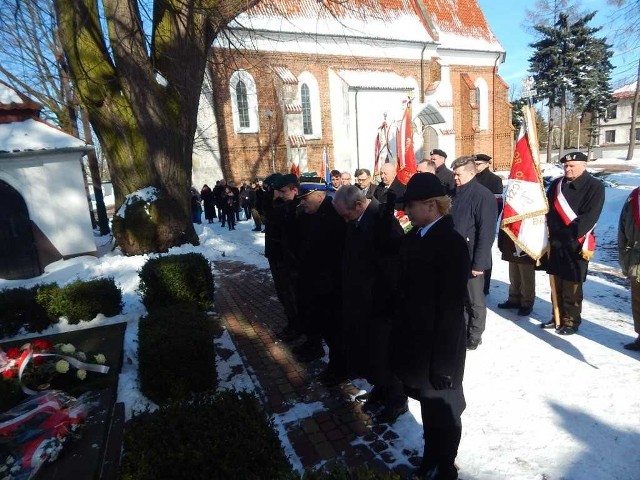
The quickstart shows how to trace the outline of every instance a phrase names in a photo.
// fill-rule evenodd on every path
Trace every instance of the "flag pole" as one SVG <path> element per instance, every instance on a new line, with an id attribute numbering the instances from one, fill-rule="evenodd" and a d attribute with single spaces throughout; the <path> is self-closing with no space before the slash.
<path id="1" fill-rule="evenodd" d="M 551 292 L 552 306 L 554 323 L 555 323 L 557 329 L 560 328 L 560 316 L 558 304 L 558 298 L 556 286 L 556 282 L 555 275 L 549 274 Z"/>

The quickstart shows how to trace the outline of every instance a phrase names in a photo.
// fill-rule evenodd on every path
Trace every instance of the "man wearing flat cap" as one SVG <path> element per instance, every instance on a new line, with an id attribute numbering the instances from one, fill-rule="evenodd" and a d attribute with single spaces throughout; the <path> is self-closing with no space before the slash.
<path id="1" fill-rule="evenodd" d="M 433 149 L 430 154 L 430 160 L 434 162 L 436 167 L 436 171 L 435 174 L 445 189 L 446 194 L 452 197 L 455 195 L 456 187 L 453 175 L 453 172 L 446 167 L 445 163 L 447 156 L 446 152 L 440 149 Z"/>
<path id="2" fill-rule="evenodd" d="M 327 186 L 320 177 L 301 177 L 298 196 L 303 211 L 299 216 L 299 240 L 297 254 L 299 269 L 298 292 L 298 309 L 302 323 L 303 332 L 307 338 L 306 342 L 293 351 L 299 360 L 307 362 L 321 358 L 324 354 L 322 343 L 323 338 L 329 348 L 329 364 L 326 370 L 321 374 L 320 379 L 325 385 L 334 385 L 347 379 L 343 345 L 341 339 L 342 322 L 341 287 L 341 269 L 336 267 L 336 260 L 342 258 L 347 225 L 333 207 L 331 198 L 326 195 Z"/>
<path id="3" fill-rule="evenodd" d="M 503 183 L 501 178 L 490 170 L 490 165 L 492 157 L 483 153 L 475 155 L 476 177 L 477 182 L 484 186 L 495 195 L 499 216 L 503 207 Z M 487 295 L 490 293 L 490 283 L 492 271 L 491 267 L 484 272 L 484 294 Z"/>
<path id="4" fill-rule="evenodd" d="M 595 251 L 595 241 L 594 230 L 604 204 L 605 194 L 604 185 L 586 170 L 587 156 L 580 152 L 570 152 L 559 160 L 563 165 L 565 175 L 552 182 L 547 192 L 549 207 L 547 218 L 550 248 L 546 273 L 554 277 L 551 285 L 555 284 L 555 290 L 552 294 L 559 313 L 559 319 L 542 324 L 542 328 L 556 328 L 557 334 L 568 335 L 575 334 L 580 326 L 583 296 L 582 284 L 586 279 L 589 260 Z"/>
<path id="5" fill-rule="evenodd" d="M 417 173 L 409 180 L 404 197 L 399 199 L 405 203 L 405 210 L 414 227 L 403 239 L 400 249 L 399 270 L 395 318 L 390 337 L 390 358 L 392 369 L 403 384 L 407 395 L 420 401 L 425 445 L 421 465 L 415 473 L 419 478 L 458 479 L 457 470 L 454 464 L 461 436 L 461 415 L 466 406 L 462 385 L 466 352 L 465 302 L 468 278 L 471 267 L 466 241 L 454 230 L 453 218 L 448 214 L 451 202 L 438 178 L 431 173 Z"/>

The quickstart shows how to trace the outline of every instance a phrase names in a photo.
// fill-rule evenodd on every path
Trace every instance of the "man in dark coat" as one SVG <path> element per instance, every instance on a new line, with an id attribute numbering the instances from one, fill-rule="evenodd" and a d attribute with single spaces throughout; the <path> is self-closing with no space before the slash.
<path id="1" fill-rule="evenodd" d="M 556 332 L 562 335 L 570 335 L 576 333 L 581 322 L 583 294 L 582 285 L 586 278 L 589 260 L 595 248 L 594 228 L 603 208 L 605 196 L 604 185 L 586 171 L 587 156 L 580 152 L 572 152 L 567 154 L 560 160 L 563 164 L 565 175 L 553 181 L 547 192 L 549 207 L 547 218 L 550 248 L 547 269 L 547 273 L 554 276 L 555 295 L 560 317 Z M 544 329 L 556 326 L 553 320 L 542 325 Z"/>
<path id="2" fill-rule="evenodd" d="M 329 365 L 319 378 L 327 385 L 338 383 L 347 379 L 343 345 L 341 341 L 342 318 L 341 291 L 341 270 L 336 264 L 342 257 L 346 232 L 346 224 L 333 207 L 331 198 L 326 195 L 326 185 L 320 177 L 301 177 L 298 196 L 303 212 L 298 216 L 299 228 L 299 238 L 297 253 L 299 270 L 298 291 L 298 309 L 302 324 L 303 332 L 307 337 L 306 342 L 293 351 L 301 361 L 310 361 L 323 357 L 322 338 L 329 348 Z"/>
<path id="3" fill-rule="evenodd" d="M 395 199 L 402 197 L 404 195 L 406 187 L 397 178 L 397 168 L 395 164 L 388 162 L 390 163 L 384 163 L 380 169 L 381 183 L 376 186 L 373 196 L 380 204 L 387 204 L 387 192 L 392 191 Z M 395 202 L 393 208 L 397 210 L 403 210 L 404 208 L 403 204 L 399 202 Z"/>
<path id="4" fill-rule="evenodd" d="M 475 154 L 476 159 L 475 164 L 477 172 L 475 177 L 478 183 L 484 186 L 493 193 L 496 199 L 499 217 L 503 207 L 503 183 L 501 178 L 490 170 L 490 164 L 492 157 L 485 154 Z M 484 272 L 484 292 L 487 296 L 490 292 L 490 283 L 492 271 L 491 267 Z"/>
<path id="5" fill-rule="evenodd" d="M 484 273 L 491 265 L 491 248 L 495 239 L 497 212 L 497 206 L 494 195 L 486 188 L 476 181 L 475 156 L 464 156 L 456 159 L 452 165 L 455 180 L 457 187 L 451 212 L 456 230 L 466 240 L 471 261 L 471 268 L 469 273 L 467 303 L 467 327 L 468 331 L 467 346 L 468 350 L 475 350 L 481 343 L 486 321 L 486 307 L 484 291 Z"/>
<path id="6" fill-rule="evenodd" d="M 375 387 L 365 396 L 366 402 L 363 409 L 373 414 L 376 421 L 383 423 L 393 423 L 397 417 L 408 410 L 407 398 L 403 391 L 402 384 L 391 371 L 388 359 L 388 344 L 393 312 L 393 305 L 399 245 L 404 231 L 395 217 L 393 207 L 395 198 L 393 192 L 389 193 L 390 204 L 382 205 L 375 199 L 367 199 L 363 191 L 352 185 L 340 187 L 333 200 L 334 209 L 348 222 L 347 233 L 342 261 L 342 291 L 344 335 L 348 369 L 350 375 L 364 378 Z"/>
<path id="7" fill-rule="evenodd" d="M 365 192 L 367 198 L 369 199 L 373 198 L 374 192 L 377 186 L 372 182 L 371 171 L 365 168 L 355 170 L 355 175 L 356 185 Z"/>
<path id="8" fill-rule="evenodd" d="M 454 229 L 452 217 L 447 214 L 451 201 L 437 177 L 429 173 L 417 173 L 409 181 L 404 199 L 406 211 L 415 228 L 404 237 L 401 245 L 395 321 L 392 328 L 390 352 L 392 369 L 403 383 L 407 394 L 420 401 L 425 442 L 424 453 L 420 467 L 416 473 L 419 478 L 432 479 L 458 479 L 457 470 L 454 464 L 461 436 L 461 415 L 466 406 L 462 385 L 464 371 L 466 335 L 464 310 L 468 276 L 471 268 L 466 242 Z"/>
<path id="9" fill-rule="evenodd" d="M 268 260 L 277 296 L 283 307 L 287 322 L 287 326 L 277 335 L 285 341 L 292 341 L 298 338 L 301 334 L 302 329 L 298 312 L 297 296 L 298 270 L 296 254 L 297 246 L 297 225 L 296 212 L 299 202 L 296 198 L 298 191 L 298 178 L 292 174 L 283 175 L 278 173 L 270 176 L 264 181 L 273 189 L 274 197 L 272 208 L 268 209 L 269 214 L 267 218 L 265 233 L 265 256 Z"/>
<path id="10" fill-rule="evenodd" d="M 456 186 L 453 175 L 453 172 L 446 167 L 445 163 L 447 156 L 446 152 L 440 149 L 433 149 L 430 154 L 430 160 L 434 162 L 436 167 L 436 175 L 445 189 L 446 194 L 452 197 L 456 194 Z"/>

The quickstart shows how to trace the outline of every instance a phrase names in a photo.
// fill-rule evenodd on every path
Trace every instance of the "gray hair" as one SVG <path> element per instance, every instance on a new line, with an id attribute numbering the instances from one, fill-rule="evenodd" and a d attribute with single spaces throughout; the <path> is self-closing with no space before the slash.
<path id="1" fill-rule="evenodd" d="M 452 170 L 455 170 L 461 167 L 465 167 L 463 170 L 476 172 L 475 161 L 475 156 L 463 156 L 457 158 L 452 162 L 451 167 Z"/>
<path id="2" fill-rule="evenodd" d="M 362 190 L 356 185 L 342 185 L 336 192 L 333 199 L 333 203 L 340 202 L 349 210 L 353 210 L 358 202 L 362 202 L 366 200 L 366 192 Z"/>

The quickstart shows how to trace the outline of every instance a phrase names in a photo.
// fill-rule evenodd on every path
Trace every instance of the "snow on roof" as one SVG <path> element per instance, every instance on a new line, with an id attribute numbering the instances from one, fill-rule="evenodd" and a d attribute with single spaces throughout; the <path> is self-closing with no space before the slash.
<path id="1" fill-rule="evenodd" d="M 618 99 L 631 97 L 635 95 L 636 87 L 637 82 L 632 82 L 621 87 L 615 90 L 612 94 L 614 98 Z"/>
<path id="2" fill-rule="evenodd" d="M 411 79 L 403 77 L 394 72 L 386 71 L 356 70 L 337 70 L 336 72 L 350 87 L 363 89 L 370 88 L 389 90 L 413 90 L 415 86 L 415 82 Z"/>
<path id="3" fill-rule="evenodd" d="M 67 148 L 76 148 L 80 149 L 86 147 L 85 142 L 37 119 L 28 119 L 20 122 L 16 122 L 0 124 L 0 152 L 15 152 L 58 149 Z"/>
<path id="4" fill-rule="evenodd" d="M 42 110 L 42 105 L 32 100 L 26 96 L 20 93 L 10 86 L 0 80 L 0 111 L 13 110 L 18 110 L 38 112 L 38 111 Z"/>
<path id="5" fill-rule="evenodd" d="M 490 28 L 476 0 L 354 0 L 347 2 L 319 2 L 315 0 L 263 0 L 239 16 L 232 26 L 238 28 L 279 32 L 317 34 L 402 41 L 437 42 L 445 48 L 466 50 L 497 51 L 503 52 L 504 50 Z"/>
<path id="6" fill-rule="evenodd" d="M 312 34 L 393 40 L 427 42 L 433 40 L 414 9 L 412 0 L 362 0 L 346 2 L 319 2 L 315 0 L 264 0 L 237 17 L 231 24 L 232 28 L 303 34 Z"/>
<path id="7" fill-rule="evenodd" d="M 0 82 L 0 103 L 5 104 L 18 103 L 22 103 L 22 100 L 14 89 Z"/>

